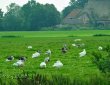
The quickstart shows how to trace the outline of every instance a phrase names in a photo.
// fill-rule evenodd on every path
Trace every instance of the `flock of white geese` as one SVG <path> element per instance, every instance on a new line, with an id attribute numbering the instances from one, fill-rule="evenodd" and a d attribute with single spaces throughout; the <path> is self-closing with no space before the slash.
<path id="1" fill-rule="evenodd" d="M 40 63 L 39 67 L 42 68 L 46 68 L 47 63 L 50 61 L 51 53 L 52 53 L 50 49 L 49 49 L 44 53 L 49 56 L 45 58 L 43 62 Z M 26 59 L 25 57 L 20 57 L 19 60 L 17 60 L 14 64 L 13 62 L 13 66 L 15 66 L 19 67 L 24 66 L 24 61 L 25 63 Z M 63 67 L 63 63 L 59 60 L 57 60 L 53 65 L 53 67 L 58 68 L 59 68 Z M 32 58 L 36 58 L 40 56 L 41 55 L 40 51 L 38 51 L 32 54 Z M 82 52 L 79 53 L 79 57 L 82 57 L 86 55 L 86 49 L 83 49 Z M 66 43 L 62 49 L 61 49 L 63 53 L 66 53 L 67 52 L 67 48 Z M 8 62 L 14 60 L 14 56 L 10 56 L 5 60 Z M 77 47 L 84 46 L 85 44 L 84 43 L 80 44 L 74 44 L 76 43 L 72 44 L 72 46 Z M 103 48 L 104 47 L 100 46 L 99 45 L 98 50 L 103 50 Z M 81 39 L 76 39 L 73 41 L 77 42 L 81 41 Z M 31 46 L 26 47 L 29 49 L 30 49 L 34 48 Z"/>

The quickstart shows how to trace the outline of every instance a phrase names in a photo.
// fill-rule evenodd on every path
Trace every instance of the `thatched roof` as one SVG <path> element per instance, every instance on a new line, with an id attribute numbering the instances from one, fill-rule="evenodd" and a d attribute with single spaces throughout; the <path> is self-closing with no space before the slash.
<path id="1" fill-rule="evenodd" d="M 67 23 L 72 24 L 84 23 L 85 19 L 86 21 L 93 20 L 92 18 L 94 17 L 96 20 L 102 20 L 103 19 L 104 20 L 109 19 L 110 21 L 110 0 L 88 0 L 88 3 L 86 3 L 85 7 L 81 9 L 75 9 L 70 12 L 71 13 L 67 15 L 63 21 L 64 25 L 65 23 L 69 24 Z"/>

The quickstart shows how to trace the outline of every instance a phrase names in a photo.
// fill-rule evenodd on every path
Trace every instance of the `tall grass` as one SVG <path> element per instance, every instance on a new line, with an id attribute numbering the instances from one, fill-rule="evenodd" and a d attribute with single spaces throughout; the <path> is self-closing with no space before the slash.
<path id="1" fill-rule="evenodd" d="M 26 73 L 22 73 L 24 74 L 21 74 L 15 78 L 11 79 L 13 78 L 5 78 L 7 77 L 0 78 L 0 85 L 110 85 L 110 77 L 108 77 L 104 75 L 105 76 L 101 76 L 93 75 L 91 76 L 87 79 L 85 79 L 87 80 L 78 78 L 70 79 L 69 77 L 61 75 L 53 75 L 50 77 L 48 77 L 48 75 L 35 74 L 31 76 L 30 76 Z"/>
<path id="2" fill-rule="evenodd" d="M 104 73 L 110 72 L 110 45 L 108 45 L 102 50 L 107 52 L 107 54 L 106 55 L 102 55 L 102 52 L 94 52 L 92 53 L 94 57 L 93 60 L 93 62 L 97 65 L 98 69 Z"/>

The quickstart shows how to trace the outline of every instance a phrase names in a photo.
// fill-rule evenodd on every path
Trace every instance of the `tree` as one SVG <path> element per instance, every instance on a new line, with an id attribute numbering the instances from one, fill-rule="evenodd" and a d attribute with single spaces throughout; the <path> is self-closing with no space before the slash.
<path id="1" fill-rule="evenodd" d="M 39 30 L 43 27 L 55 26 L 56 25 L 60 23 L 60 14 L 57 10 L 54 5 L 50 4 L 43 5 L 43 4 L 36 3 L 36 1 L 34 0 L 29 0 L 28 2 L 21 7 L 18 5 L 14 3 L 12 3 L 7 7 L 7 11 L 4 16 L 3 21 L 4 30 L 9 30 L 11 31 L 16 30 L 14 31 L 21 30 L 29 30 L 27 31 L 31 30 L 33 31 L 34 30 Z"/>
<path id="2" fill-rule="evenodd" d="M 70 2 L 69 6 L 65 7 L 63 11 L 62 12 L 62 16 L 63 18 L 67 16 L 73 9 L 80 8 L 84 8 L 86 2 L 87 4 L 88 0 L 70 0 Z"/>
<path id="3" fill-rule="evenodd" d="M 60 13 L 59 13 L 53 4 L 47 4 L 44 6 L 46 10 L 46 24 L 47 22 L 46 26 L 54 26 L 60 23 L 61 19 Z"/>
<path id="4" fill-rule="evenodd" d="M 23 30 L 19 28 L 21 28 L 22 18 L 20 15 L 20 6 L 16 5 L 18 4 L 12 3 L 8 6 L 7 7 L 7 13 L 5 13 L 3 25 L 4 25 L 4 30 L 10 30 L 8 31 L 19 30 Z"/>
<path id="5" fill-rule="evenodd" d="M 3 13 L 1 9 L 0 10 L 0 30 L 2 30 L 3 26 L 2 21 L 3 23 Z"/>
<path id="6" fill-rule="evenodd" d="M 54 5 L 50 4 L 43 5 L 35 2 L 35 0 L 30 0 L 32 1 L 28 1 L 28 3 L 27 3 L 21 8 L 23 13 L 24 19 L 24 24 L 25 22 L 24 27 L 27 28 L 29 29 L 27 30 L 40 30 L 41 27 L 44 27 L 53 26 L 59 23 L 60 21 L 60 14 L 57 10 Z"/>
<path id="7" fill-rule="evenodd" d="M 31 30 L 31 26 L 32 14 L 36 13 L 35 12 L 36 6 L 36 1 L 34 0 L 29 0 L 31 1 L 27 1 L 29 2 L 25 4 L 21 7 L 21 11 L 23 14 L 23 28 L 26 28 L 26 30 Z"/>

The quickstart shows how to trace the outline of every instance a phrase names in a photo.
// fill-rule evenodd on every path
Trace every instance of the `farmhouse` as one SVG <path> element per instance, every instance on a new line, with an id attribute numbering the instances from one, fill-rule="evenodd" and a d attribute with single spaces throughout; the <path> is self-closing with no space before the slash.
<path id="1" fill-rule="evenodd" d="M 100 25 L 110 24 L 110 0 L 88 0 L 88 2 L 86 3 L 84 8 L 82 8 L 78 9 L 78 8 L 73 10 L 64 18 L 63 23 L 64 24 L 74 24 L 72 25 L 77 24 L 102 24 Z"/>

